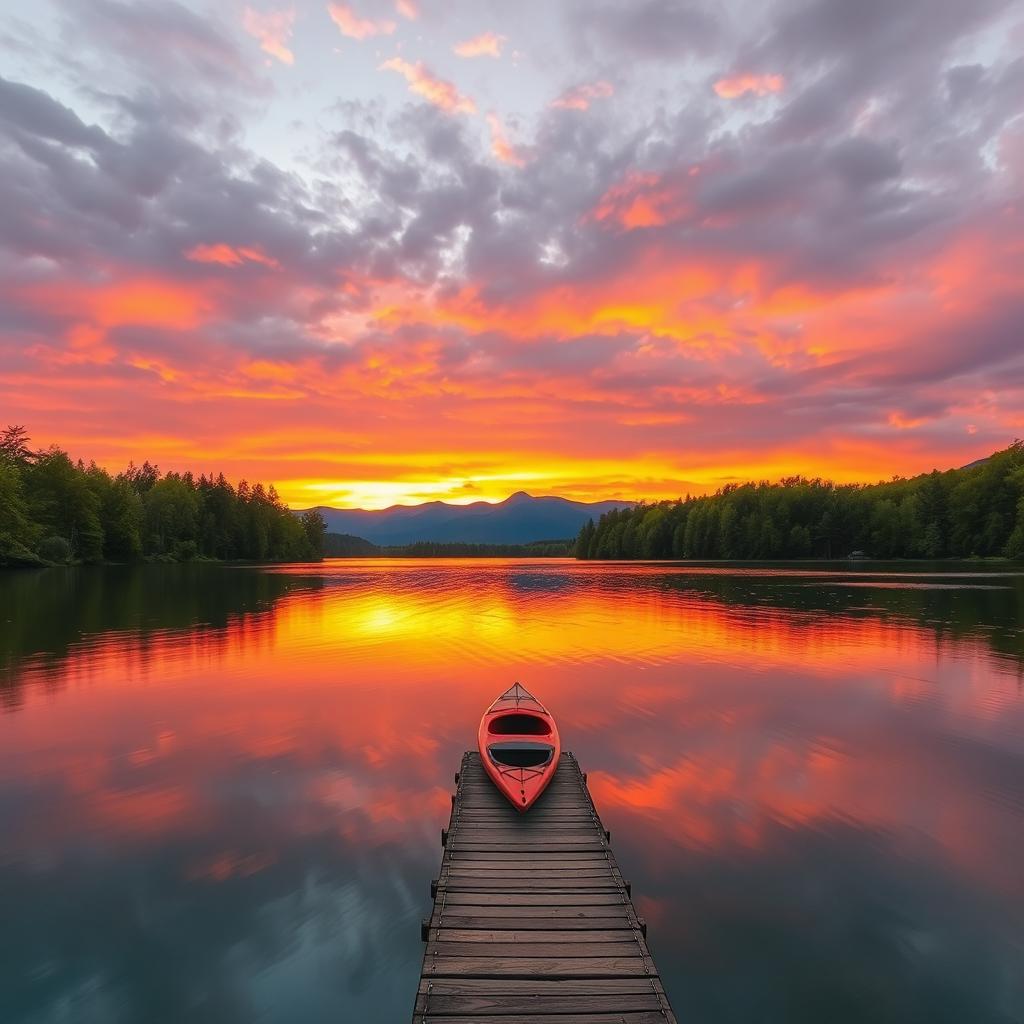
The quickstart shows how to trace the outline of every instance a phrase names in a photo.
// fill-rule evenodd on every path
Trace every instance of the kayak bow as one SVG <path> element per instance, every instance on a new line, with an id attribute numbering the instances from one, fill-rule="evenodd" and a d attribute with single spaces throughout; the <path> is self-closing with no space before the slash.
<path id="1" fill-rule="evenodd" d="M 526 812 L 542 793 L 554 775 L 560 755 L 560 740 L 556 724 L 547 709 L 520 684 L 516 683 L 492 703 L 481 719 L 478 734 L 478 746 L 484 768 L 499 789 L 520 812 Z"/>

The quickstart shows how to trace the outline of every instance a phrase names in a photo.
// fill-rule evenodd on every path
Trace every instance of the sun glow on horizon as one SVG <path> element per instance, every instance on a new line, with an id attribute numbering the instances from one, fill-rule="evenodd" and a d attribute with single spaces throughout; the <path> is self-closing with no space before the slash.
<path id="1" fill-rule="evenodd" d="M 763 459 L 752 459 L 744 451 L 721 452 L 696 446 L 672 459 L 652 455 L 638 462 L 613 457 L 566 459 L 553 454 L 545 458 L 526 452 L 386 449 L 373 452 L 355 449 L 342 437 L 334 448 L 324 438 L 316 445 L 295 431 L 278 436 L 261 431 L 197 445 L 188 438 L 147 433 L 134 438 L 105 433 L 73 442 L 53 433 L 38 433 L 28 424 L 33 447 L 43 449 L 53 445 L 67 449 L 72 458 L 95 463 L 113 474 L 148 460 L 164 472 L 191 472 L 194 476 L 223 474 L 229 481 L 272 484 L 284 504 L 296 510 L 319 506 L 347 509 L 381 510 L 397 505 L 414 506 L 440 500 L 450 505 L 497 504 L 522 491 L 534 497 L 556 496 L 579 502 L 655 502 L 713 493 L 728 485 L 779 481 L 789 477 L 821 478 L 840 484 L 870 484 L 932 471 L 951 469 L 989 455 L 994 448 L 979 447 L 971 434 L 972 448 L 959 457 L 936 457 L 925 448 L 910 457 L 894 446 L 880 456 L 872 443 L 834 442 L 810 456 L 800 449 L 765 453 Z"/>

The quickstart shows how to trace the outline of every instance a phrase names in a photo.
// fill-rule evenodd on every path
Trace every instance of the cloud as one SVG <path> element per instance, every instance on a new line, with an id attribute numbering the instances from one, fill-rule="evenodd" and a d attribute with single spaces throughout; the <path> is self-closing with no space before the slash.
<path id="1" fill-rule="evenodd" d="M 700 169 L 694 166 L 683 177 L 673 180 L 649 173 L 630 172 L 623 181 L 614 184 L 606 191 L 588 216 L 598 222 L 610 222 L 627 229 L 660 226 L 680 218 L 693 209 L 687 193 L 692 191 L 692 180 Z"/>
<path id="2" fill-rule="evenodd" d="M 59 0 L 59 9 L 64 17 L 66 42 L 73 45 L 78 58 L 89 58 L 87 44 L 91 43 L 103 56 L 96 73 L 110 73 L 111 57 L 115 57 L 136 75 L 162 90 L 173 91 L 170 83 L 190 91 L 200 86 L 223 89 L 226 84 L 253 90 L 261 85 L 226 27 L 213 17 L 203 17 L 175 0 L 139 0 L 130 4 L 117 0 Z"/>
<path id="3" fill-rule="evenodd" d="M 967 461 L 1022 432 L 1024 361 L 1019 352 L 1021 219 L 1019 104 L 1024 65 L 998 42 L 1003 6 L 984 0 L 980 11 L 936 0 L 931 19 L 917 0 L 909 6 L 770 3 L 752 24 L 703 21 L 708 47 L 696 58 L 680 25 L 700 7 L 600 0 L 580 41 L 556 21 L 548 40 L 566 51 L 575 88 L 530 115 L 492 112 L 480 121 L 449 115 L 476 109 L 473 100 L 402 51 L 383 64 L 428 103 L 411 103 L 359 82 L 312 133 L 295 126 L 287 165 L 257 129 L 260 61 L 218 21 L 174 5 L 67 2 L 50 56 L 62 74 L 0 81 L 0 404 L 47 442 L 79 438 L 83 455 L 125 461 L 121 423 L 144 420 L 156 436 L 176 439 L 177 468 L 218 456 L 237 475 L 276 474 L 291 497 L 318 480 L 385 481 L 397 465 L 456 479 L 545 471 L 574 494 L 597 497 L 605 486 L 670 495 L 680 479 L 711 488 L 724 478 L 815 472 L 853 479 Z M 727 104 L 711 87 L 726 68 L 785 75 L 784 87 L 753 116 L 756 88 Z M 669 81 L 652 25 L 674 32 L 679 74 Z M 309 98 L 278 94 L 272 112 L 309 116 Z M 362 8 L 373 19 L 399 15 L 390 4 Z M 362 458 L 336 473 L 340 451 Z"/>
<path id="4" fill-rule="evenodd" d="M 438 77 L 425 68 L 422 62 L 411 63 L 398 57 L 386 61 L 380 65 L 380 70 L 392 70 L 406 78 L 411 91 L 421 96 L 429 102 L 448 113 L 473 113 L 476 109 L 475 103 L 469 98 L 460 93 L 453 84 Z"/>
<path id="5" fill-rule="evenodd" d="M 12 82 L 0 77 L 0 117 L 8 126 L 69 146 L 97 150 L 107 147 L 108 140 L 104 132 L 96 126 L 88 126 L 69 108 L 55 101 L 47 94 L 27 84 Z"/>
<path id="6" fill-rule="evenodd" d="M 734 99 L 750 93 L 760 96 L 781 92 L 785 84 L 782 75 L 772 74 L 759 75 L 749 74 L 737 74 L 717 80 L 714 84 L 714 90 L 719 97 L 727 99 Z"/>
<path id="7" fill-rule="evenodd" d="M 650 59 L 677 59 L 688 54 L 709 51 L 719 41 L 722 30 L 717 18 L 705 5 L 694 0 L 634 0 L 628 3 L 581 1 L 569 10 L 573 34 L 599 57 L 608 52 L 623 52 Z"/>
<path id="8" fill-rule="evenodd" d="M 393 20 L 384 18 L 378 19 L 363 18 L 357 15 L 351 6 L 337 2 L 328 4 L 328 13 L 331 19 L 344 35 L 354 39 L 361 40 L 378 35 L 389 35 L 395 32 L 397 25 Z"/>
<path id="9" fill-rule="evenodd" d="M 220 264 L 226 266 L 239 266 L 246 262 L 252 262 L 259 263 L 272 268 L 279 268 L 280 264 L 257 248 L 247 247 L 234 248 L 223 243 L 198 244 L 185 253 L 186 258 L 195 262 Z"/>
<path id="10" fill-rule="evenodd" d="M 419 8 L 416 0 L 396 0 L 396 10 L 400 15 L 409 20 L 416 20 L 419 16 Z"/>
<path id="11" fill-rule="evenodd" d="M 257 39 L 262 50 L 281 62 L 290 65 L 294 64 L 294 55 L 288 46 L 292 33 L 296 14 L 294 9 L 271 12 L 261 12 L 246 6 L 243 15 L 244 30 Z"/>
<path id="12" fill-rule="evenodd" d="M 587 110 L 593 101 L 610 97 L 615 92 L 612 84 L 604 80 L 595 82 L 583 84 L 570 88 L 551 103 L 552 108 L 561 109 L 578 110 L 582 111 Z"/>
<path id="13" fill-rule="evenodd" d="M 455 54 L 464 58 L 472 58 L 486 56 L 497 58 L 501 57 L 501 50 L 505 37 L 491 32 L 485 32 L 463 42 L 457 44 L 452 48 Z"/>
<path id="14" fill-rule="evenodd" d="M 508 141 L 501 119 L 496 115 L 492 113 L 487 115 L 487 121 L 491 135 L 491 153 L 502 162 L 517 167 L 525 167 L 526 160 Z"/>

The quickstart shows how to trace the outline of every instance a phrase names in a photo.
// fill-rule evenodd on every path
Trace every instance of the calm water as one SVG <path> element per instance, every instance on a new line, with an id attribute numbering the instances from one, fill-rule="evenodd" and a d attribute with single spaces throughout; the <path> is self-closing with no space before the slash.
<path id="1" fill-rule="evenodd" d="M 93 569 L 0 575 L 0 1022 L 77 1023 L 407 1021 L 420 961 L 419 921 L 427 912 L 456 765 L 487 702 L 518 678 L 547 702 L 588 774 L 681 1023 L 1021 1022 L 1024 1011 L 1024 575 L 1010 571 L 905 575 L 516 561 L 350 561 L 284 568 L 197 566 Z"/>

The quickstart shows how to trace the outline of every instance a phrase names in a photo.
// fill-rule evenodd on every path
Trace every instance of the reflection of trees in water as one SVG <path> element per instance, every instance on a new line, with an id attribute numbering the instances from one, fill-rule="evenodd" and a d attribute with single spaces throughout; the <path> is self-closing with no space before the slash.
<path id="1" fill-rule="evenodd" d="M 505 585 L 523 595 L 582 595 L 589 592 L 620 595 L 633 601 L 645 591 L 709 601 L 738 610 L 774 610 L 800 613 L 802 620 L 821 624 L 838 616 L 876 621 L 889 625 L 911 624 L 932 633 L 937 643 L 971 639 L 985 641 L 994 654 L 1013 660 L 1024 672 L 1024 574 L 989 577 L 965 575 L 961 577 L 908 577 L 914 570 L 903 567 L 881 578 L 858 576 L 855 572 L 838 576 L 773 575 L 765 568 L 731 571 L 725 565 L 706 574 L 689 573 L 676 567 L 661 572 L 653 565 L 563 572 L 513 572 Z M 954 572 L 949 566 L 937 566 L 938 572 Z M 833 564 L 823 571 L 836 572 Z"/>
<path id="2" fill-rule="evenodd" d="M 229 627 L 245 621 L 263 620 L 270 624 L 274 605 L 290 594 L 322 587 L 316 575 L 294 576 L 253 569 L 197 564 L 95 567 L 4 573 L 0 578 L 0 704 L 8 708 L 20 706 L 20 672 L 30 660 L 43 678 L 56 679 L 73 648 L 96 635 L 126 633 L 126 645 L 142 658 L 161 635 L 169 631 L 199 631 L 211 652 L 227 642 Z"/>
<path id="3" fill-rule="evenodd" d="M 881 580 L 848 578 L 842 582 L 823 578 L 784 579 L 765 577 L 714 576 L 677 580 L 671 577 L 660 577 L 659 589 L 686 590 L 735 606 L 795 611 L 821 622 L 838 616 L 872 620 L 895 626 L 906 622 L 933 633 L 937 643 L 970 639 L 985 641 L 993 653 L 1013 659 L 1024 670 L 1024 645 L 1021 640 L 1024 623 L 1024 576 L 1009 576 L 999 579 L 933 580 L 932 584 L 955 584 L 947 589 L 884 586 L 899 581 L 899 577 Z M 986 586 L 994 589 L 971 589 L 955 586 L 956 582 Z M 844 582 L 865 583 L 869 586 L 847 586 Z M 929 581 L 919 579 L 906 582 L 927 585 Z"/>
<path id="4" fill-rule="evenodd" d="M 20 705 L 19 675 L 30 661 L 36 676 L 56 681 L 72 649 L 94 635 L 125 633 L 125 648 L 137 651 L 140 661 L 166 631 L 200 632 L 203 645 L 212 652 L 228 643 L 231 625 L 249 624 L 253 643 L 274 624 L 272 610 L 282 598 L 312 591 L 329 592 L 342 600 L 349 594 L 376 591 L 410 597 L 503 593 L 518 601 L 549 597 L 638 602 L 656 596 L 702 601 L 738 615 L 737 625 L 758 628 L 748 615 L 758 612 L 798 613 L 802 622 L 823 625 L 838 618 L 874 621 L 896 628 L 910 624 L 935 636 L 936 643 L 981 640 L 1001 659 L 1010 659 L 1024 672 L 1024 576 L 933 578 L 948 590 L 844 585 L 850 582 L 889 584 L 904 580 L 928 584 L 928 579 L 908 580 L 905 567 L 880 580 L 852 574 L 839 577 L 735 571 L 724 567 L 712 573 L 682 572 L 679 567 L 635 566 L 578 566 L 574 563 L 561 568 L 499 565 L 446 567 L 428 565 L 366 574 L 355 571 L 294 573 L 202 564 L 95 567 L 0 574 L 0 704 L 11 708 Z M 956 588 L 956 582 L 989 586 L 997 589 Z"/>

